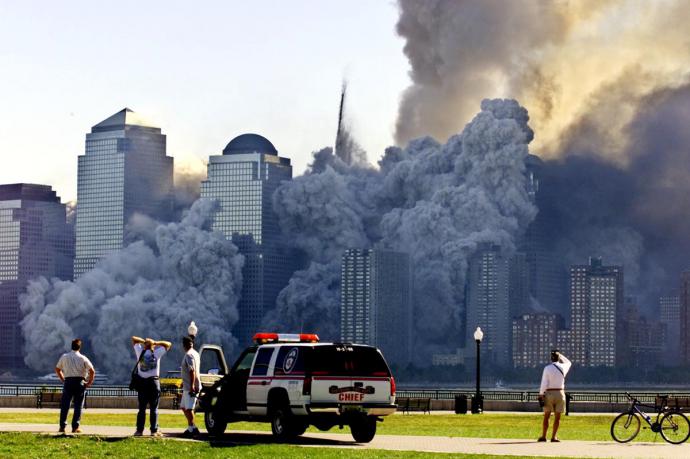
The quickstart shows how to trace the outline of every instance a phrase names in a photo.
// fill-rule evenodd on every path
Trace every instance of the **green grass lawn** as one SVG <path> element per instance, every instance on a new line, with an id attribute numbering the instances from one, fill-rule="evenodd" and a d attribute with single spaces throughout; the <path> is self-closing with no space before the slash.
<path id="1" fill-rule="evenodd" d="M 424 415 L 420 414 L 387 416 L 383 422 L 378 424 L 377 434 L 499 438 L 535 439 L 541 434 L 541 414 L 501 414 L 486 413 L 479 415 Z M 614 415 L 562 416 L 559 438 L 568 440 L 612 441 L 610 434 L 610 426 Z M 131 425 L 134 431 L 135 414 L 109 414 L 91 413 L 85 409 L 82 420 L 83 425 L 105 425 L 124 426 Z M 55 412 L 6 413 L 0 413 L 0 422 L 40 423 L 53 424 L 57 426 L 58 418 Z M 184 428 L 186 424 L 181 414 L 161 414 L 159 424 L 165 428 Z M 229 424 L 228 430 L 253 430 L 268 431 L 271 427 L 266 423 L 243 423 Z M 643 428 L 635 441 L 663 441 L 661 437 Z M 340 430 L 336 427 L 331 432 L 340 432 L 349 434 L 349 429 Z M 203 425 L 203 417 L 200 416 L 198 424 Z M 313 427 L 309 431 L 318 432 Z"/>
<path id="2" fill-rule="evenodd" d="M 260 458 L 350 458 L 359 459 L 384 457 L 389 458 L 414 459 L 425 458 L 476 458 L 487 459 L 491 458 L 510 459 L 518 456 L 468 455 L 388 451 L 371 449 L 315 448 L 290 445 L 270 444 L 236 445 L 216 445 L 205 442 L 184 442 L 172 440 L 143 438 L 139 439 L 130 438 L 118 439 L 80 436 L 76 437 L 67 437 L 21 433 L 4 433 L 0 434 L 0 457 L 51 459 L 88 459 L 96 457 L 131 458 L 141 459 L 154 458 L 241 458 L 245 459 Z"/>

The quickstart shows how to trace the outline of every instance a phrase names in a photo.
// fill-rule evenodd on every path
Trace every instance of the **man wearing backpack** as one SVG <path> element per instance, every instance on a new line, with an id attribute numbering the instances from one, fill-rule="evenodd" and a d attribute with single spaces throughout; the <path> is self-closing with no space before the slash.
<path id="1" fill-rule="evenodd" d="M 571 362 L 557 350 L 551 351 L 551 363 L 544 368 L 541 383 L 539 394 L 539 400 L 543 405 L 544 414 L 542 434 L 537 441 L 545 442 L 548 429 L 551 412 L 554 412 L 555 416 L 551 439 L 552 442 L 559 442 L 557 435 L 561 415 L 565 410 L 566 401 L 565 390 L 565 378 L 571 366 Z"/>
<path id="2" fill-rule="evenodd" d="M 137 388 L 138 396 L 138 406 L 139 410 L 137 416 L 135 436 L 142 436 L 146 418 L 146 411 L 147 405 L 150 406 L 150 427 L 152 436 L 162 436 L 158 430 L 158 409 L 161 391 L 159 379 L 160 367 L 160 361 L 164 354 L 171 348 L 172 344 L 167 341 L 155 341 L 150 338 L 143 339 L 132 335 L 132 343 L 137 360 L 137 371 L 141 380 Z"/>

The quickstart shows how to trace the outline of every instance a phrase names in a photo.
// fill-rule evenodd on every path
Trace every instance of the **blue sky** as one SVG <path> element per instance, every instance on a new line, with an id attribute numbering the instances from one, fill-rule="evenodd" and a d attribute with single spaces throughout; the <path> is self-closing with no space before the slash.
<path id="1" fill-rule="evenodd" d="M 391 145 L 400 94 L 409 84 L 407 61 L 402 52 L 403 42 L 394 32 L 399 10 L 393 1 L 276 1 L 256 2 L 224 1 L 193 2 L 169 1 L 68 2 L 0 1 L 0 183 L 29 182 L 53 185 L 64 200 L 76 199 L 77 155 L 83 153 L 84 135 L 96 123 L 127 106 L 160 126 L 168 137 L 168 152 L 180 167 L 200 168 L 208 155 L 219 154 L 229 139 L 243 132 L 257 132 L 271 139 L 282 155 L 291 157 L 298 173 L 303 172 L 313 150 L 332 144 L 336 129 L 339 92 L 343 75 L 349 79 L 349 120 L 356 137 L 368 152 L 370 162 L 375 162 L 385 147 Z"/>

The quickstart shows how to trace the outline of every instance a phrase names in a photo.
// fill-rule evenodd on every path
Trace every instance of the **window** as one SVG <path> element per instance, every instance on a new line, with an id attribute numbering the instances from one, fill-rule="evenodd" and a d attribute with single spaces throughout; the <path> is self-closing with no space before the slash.
<path id="1" fill-rule="evenodd" d="M 273 354 L 275 348 L 261 348 L 258 352 L 256 358 L 252 374 L 254 376 L 263 376 L 267 375 L 270 361 Z"/>

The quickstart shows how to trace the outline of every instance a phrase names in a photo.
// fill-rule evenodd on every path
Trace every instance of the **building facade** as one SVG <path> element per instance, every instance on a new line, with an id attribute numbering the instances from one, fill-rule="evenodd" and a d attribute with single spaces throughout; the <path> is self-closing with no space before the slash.
<path id="1" fill-rule="evenodd" d="M 680 324 L 681 320 L 680 309 L 680 298 L 676 292 L 659 298 L 659 321 L 664 324 L 666 328 L 666 341 L 664 359 L 667 364 L 677 364 L 677 359 L 676 355 L 680 345 Z"/>
<path id="2" fill-rule="evenodd" d="M 549 360 L 551 350 L 558 348 L 558 330 L 563 328 L 563 319 L 556 314 L 542 313 L 529 313 L 513 319 L 512 324 L 512 359 L 514 368 L 532 368 L 545 365 Z"/>
<path id="3" fill-rule="evenodd" d="M 341 286 L 341 339 L 345 342 L 368 344 L 380 348 L 390 363 L 400 366 L 408 364 L 411 356 L 412 324 L 412 279 L 409 255 L 404 253 L 374 249 L 348 249 L 342 257 Z"/>
<path id="4" fill-rule="evenodd" d="M 201 197 L 215 199 L 220 205 L 213 218 L 212 228 L 222 233 L 236 245 L 245 257 L 242 292 L 238 308 L 240 318 L 233 332 L 242 345 L 250 343 L 253 335 L 259 328 L 265 313 L 274 307 L 278 294 L 286 285 L 299 263 L 296 255 L 288 249 L 284 243 L 277 216 L 273 209 L 272 196 L 277 187 L 284 181 L 293 179 L 290 159 L 279 156 L 277 151 L 269 140 L 257 134 L 243 134 L 230 141 L 220 155 L 209 157 L 207 179 L 201 184 Z"/>
<path id="5" fill-rule="evenodd" d="M 666 325 L 659 320 L 651 320 L 640 314 L 639 309 L 634 301 L 627 301 L 623 316 L 619 322 L 621 338 L 621 345 L 619 349 L 619 364 L 637 368 L 649 368 L 663 362 L 663 358 L 667 330 Z"/>
<path id="6" fill-rule="evenodd" d="M 680 303 L 680 353 L 681 364 L 687 365 L 690 364 L 690 271 L 686 271 L 681 274 L 680 283 L 680 289 L 679 293 Z"/>
<path id="7" fill-rule="evenodd" d="M 485 247 L 477 252 L 470 260 L 467 281 L 466 310 L 467 323 L 466 330 L 466 345 L 469 349 L 475 347 L 473 334 L 478 325 L 484 332 L 484 338 L 481 345 L 482 354 L 486 356 L 493 363 L 504 366 L 512 366 L 511 339 L 512 328 L 510 300 L 510 259 L 501 253 L 499 247 Z"/>
<path id="8" fill-rule="evenodd" d="M 575 265 L 570 267 L 570 297 L 572 342 L 568 347 L 572 349 L 570 358 L 575 363 L 585 366 L 615 366 L 617 362 L 617 349 L 620 345 L 620 337 L 617 333 L 618 321 L 623 305 L 623 269 L 619 266 L 604 266 L 601 259 L 592 257 L 588 265 Z"/>
<path id="9" fill-rule="evenodd" d="M 95 266 L 97 262 L 109 253 L 122 248 L 125 236 L 125 228 L 131 216 L 138 212 L 159 220 L 168 220 L 172 210 L 173 180 L 173 158 L 166 155 L 166 136 L 161 133 L 161 129 L 151 125 L 129 109 L 124 109 L 92 127 L 91 133 L 86 134 L 85 154 L 78 157 L 78 190 L 76 224 L 76 256 L 74 264 L 74 277 L 78 277 Z"/>
<path id="10" fill-rule="evenodd" d="M 19 296 L 24 292 L 29 281 L 39 276 L 68 280 L 72 278 L 74 250 L 74 240 L 73 227 L 67 223 L 65 206 L 50 186 L 29 184 L 0 185 L 0 346 L 3 351 L 0 355 L 0 368 L 23 368 L 23 340 L 19 324 L 22 318 L 19 303 Z"/>

